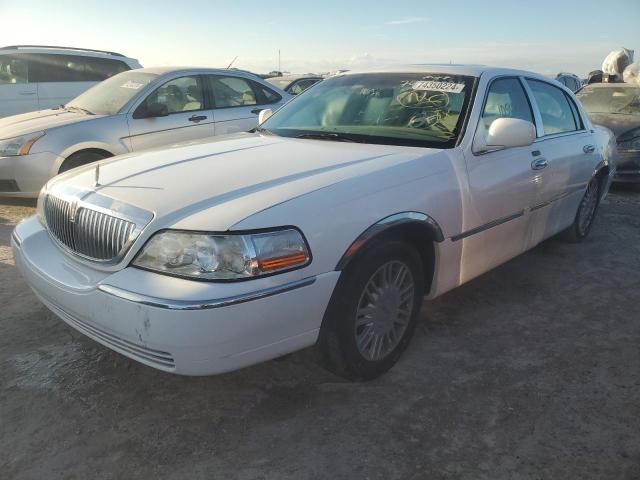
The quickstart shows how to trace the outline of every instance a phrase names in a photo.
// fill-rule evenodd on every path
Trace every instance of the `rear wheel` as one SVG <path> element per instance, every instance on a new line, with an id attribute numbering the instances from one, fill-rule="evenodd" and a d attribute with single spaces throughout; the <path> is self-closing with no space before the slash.
<path id="1" fill-rule="evenodd" d="M 564 238 L 569 241 L 574 242 L 580 242 L 586 238 L 590 231 L 598 209 L 600 198 L 600 182 L 598 178 L 594 176 L 589 183 L 586 191 L 581 201 L 573 223 L 564 233 Z"/>
<path id="2" fill-rule="evenodd" d="M 75 153 L 69 156 L 62 164 L 60 168 L 58 173 L 62 173 L 77 167 L 98 161 L 111 156 L 105 152 L 93 151 L 88 150 Z"/>
<path id="3" fill-rule="evenodd" d="M 424 294 L 423 270 L 420 255 L 410 244 L 394 241 L 373 245 L 343 272 L 325 315 L 318 345 L 326 367 L 338 375 L 355 380 L 369 380 L 381 375 L 393 366 L 406 348 L 413 334 Z"/>

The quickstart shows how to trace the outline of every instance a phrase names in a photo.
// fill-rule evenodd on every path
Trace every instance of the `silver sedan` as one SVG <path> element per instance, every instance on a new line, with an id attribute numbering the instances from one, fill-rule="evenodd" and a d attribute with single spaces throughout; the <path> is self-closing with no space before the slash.
<path id="1" fill-rule="evenodd" d="M 51 109 L 8 117 L 0 120 L 0 196 L 36 197 L 41 188 L 51 177 L 75 167 L 116 155 L 157 147 L 197 140 L 213 136 L 248 131 L 256 126 L 259 112 L 263 109 L 277 109 L 292 96 L 252 74 L 238 70 L 154 68 L 145 68 L 121 73 L 93 87 L 67 104 Z"/>

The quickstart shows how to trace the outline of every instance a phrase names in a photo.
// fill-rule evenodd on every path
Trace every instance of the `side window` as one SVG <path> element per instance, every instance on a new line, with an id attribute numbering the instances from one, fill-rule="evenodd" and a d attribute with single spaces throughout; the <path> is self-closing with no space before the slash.
<path id="1" fill-rule="evenodd" d="M 574 114 L 565 93 L 560 89 L 543 81 L 528 79 L 527 81 L 531 89 L 541 115 L 545 135 L 575 131 L 578 127 Z"/>
<path id="2" fill-rule="evenodd" d="M 86 81 L 101 81 L 122 72 L 130 70 L 130 67 L 122 61 L 103 58 L 85 57 L 84 62 L 85 66 L 84 71 L 84 77 Z"/>
<path id="3" fill-rule="evenodd" d="M 584 129 L 584 125 L 578 110 L 573 100 L 567 96 L 565 94 L 571 109 L 578 130 Z"/>
<path id="4" fill-rule="evenodd" d="M 300 80 L 295 83 L 291 88 L 290 86 L 289 93 L 294 95 L 298 95 L 312 86 L 319 81 L 315 79 L 308 79 L 306 80 Z"/>
<path id="5" fill-rule="evenodd" d="M 0 84 L 23 84 L 28 83 L 28 62 L 22 55 L 0 55 Z"/>
<path id="6" fill-rule="evenodd" d="M 254 88 L 258 93 L 259 99 L 261 103 L 268 104 L 275 103 L 281 100 L 282 98 L 280 95 L 268 88 L 258 83 L 253 83 Z M 262 97 L 260 100 L 260 96 Z"/>
<path id="7" fill-rule="evenodd" d="M 143 111 L 148 109 L 151 104 L 158 104 L 165 107 L 168 114 L 200 110 L 204 108 L 202 83 L 199 77 L 195 76 L 193 77 L 182 77 L 169 81 L 161 86 L 148 96 L 138 109 Z"/>
<path id="8" fill-rule="evenodd" d="M 129 70 L 129 68 L 123 61 L 75 55 L 41 54 L 28 54 L 30 77 L 30 81 L 43 83 L 50 82 L 68 82 L 101 81 L 118 73 Z"/>
<path id="9" fill-rule="evenodd" d="M 493 121 L 499 118 L 516 118 L 528 121 L 534 123 L 532 112 L 523 87 L 518 79 L 514 78 L 504 78 L 493 81 L 490 85 L 485 106 L 483 111 L 482 120 L 488 130 Z"/>
<path id="10" fill-rule="evenodd" d="M 30 81 L 39 83 L 50 82 L 70 82 L 83 81 L 83 68 L 78 62 L 73 60 L 73 57 L 65 55 L 47 54 L 28 54 L 29 61 Z"/>
<path id="11" fill-rule="evenodd" d="M 237 77 L 226 77 L 210 76 L 211 89 L 213 93 L 216 108 L 233 107 L 257 105 L 256 95 L 249 82 L 245 79 Z"/>

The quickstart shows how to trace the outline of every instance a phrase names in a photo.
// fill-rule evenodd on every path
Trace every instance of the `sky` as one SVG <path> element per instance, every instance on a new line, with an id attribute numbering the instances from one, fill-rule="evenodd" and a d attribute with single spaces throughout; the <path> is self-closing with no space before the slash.
<path id="1" fill-rule="evenodd" d="M 640 0 L 538 0 L 532 1 L 474 0 L 368 0 L 272 1 L 236 0 L 219 1 L 111 0 L 102 1 L 46 0 L 0 0 L 0 16 L 3 20 L 0 32 L 0 46 L 20 44 L 62 45 L 116 51 L 137 59 L 145 66 L 188 66 L 225 67 L 237 56 L 234 67 L 265 73 L 278 68 L 278 49 L 281 53 L 281 70 L 301 73 L 363 68 L 379 65 L 422 63 L 476 63 L 527 69 L 546 74 L 568 71 L 582 76 L 599 67 L 608 52 L 623 46 L 637 51 L 636 60 L 640 60 Z"/>

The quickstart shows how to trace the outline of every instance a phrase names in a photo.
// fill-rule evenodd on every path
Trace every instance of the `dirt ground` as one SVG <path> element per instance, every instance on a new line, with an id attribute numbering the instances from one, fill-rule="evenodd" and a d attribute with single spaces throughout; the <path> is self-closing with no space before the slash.
<path id="1" fill-rule="evenodd" d="M 15 271 L 9 246 L 11 227 L 34 210 L 22 201 L 0 206 L 0 479 L 15 479 L 379 479 L 640 479 L 640 193 L 617 189 L 602 206 L 589 240 L 574 246 L 553 240 L 425 306 L 412 345 L 395 368 L 382 378 L 368 383 L 347 383 L 316 366 L 311 349 L 223 376 L 202 378 L 172 376 L 135 363 L 74 332 L 39 303 Z"/>

